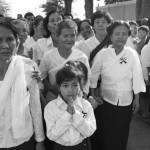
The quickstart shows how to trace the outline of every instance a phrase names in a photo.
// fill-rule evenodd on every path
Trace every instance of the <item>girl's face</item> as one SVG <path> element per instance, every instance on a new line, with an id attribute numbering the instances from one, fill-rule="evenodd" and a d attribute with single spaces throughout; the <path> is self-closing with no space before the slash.
<path id="1" fill-rule="evenodd" d="M 19 33 L 20 46 L 21 45 L 25 42 L 26 38 L 27 40 L 28 32 L 28 26 L 26 22 L 24 21 L 20 21 L 19 23 L 15 24 L 15 26 L 17 29 Z"/>
<path id="2" fill-rule="evenodd" d="M 15 51 L 17 46 L 17 42 L 15 37 L 14 36 L 14 35 L 11 30 L 8 29 L 2 26 L 0 26 L 0 59 L 6 61 L 6 60 L 10 60 L 10 59 Z"/>
<path id="3" fill-rule="evenodd" d="M 48 29 L 50 32 L 55 34 L 56 33 L 57 25 L 62 19 L 62 18 L 58 13 L 54 13 L 49 16 Z"/>
<path id="4" fill-rule="evenodd" d="M 108 25 L 108 24 L 107 20 L 103 17 L 102 18 L 98 18 L 94 20 L 94 29 L 96 34 L 99 33 L 97 34 L 101 34 L 105 32 L 106 32 Z"/>
<path id="5" fill-rule="evenodd" d="M 116 45 L 118 47 L 119 46 L 123 47 L 126 43 L 128 36 L 129 29 L 128 31 L 127 27 L 123 26 L 125 25 L 119 25 L 121 26 L 117 26 L 116 29 L 115 27 L 111 36 L 111 40 L 113 44 L 114 48 Z"/>
<path id="6" fill-rule="evenodd" d="M 62 47 L 60 48 L 71 50 L 71 49 L 75 43 L 76 36 L 76 32 L 75 29 L 69 28 L 71 29 L 67 28 L 63 28 L 65 29 L 62 29 L 61 33 L 58 37 L 58 41 L 59 47 Z"/>
<path id="7" fill-rule="evenodd" d="M 75 100 L 78 95 L 80 91 L 80 86 L 79 82 L 77 78 L 74 79 L 70 81 L 66 81 L 62 82 L 62 83 L 59 88 L 59 90 L 61 94 L 61 95 L 66 103 L 69 104 L 67 103 L 71 100 Z"/>
<path id="8" fill-rule="evenodd" d="M 86 40 L 92 36 L 93 36 L 94 33 L 93 32 L 92 28 L 89 24 L 89 23 L 85 21 L 81 23 L 80 32 L 84 39 Z"/>

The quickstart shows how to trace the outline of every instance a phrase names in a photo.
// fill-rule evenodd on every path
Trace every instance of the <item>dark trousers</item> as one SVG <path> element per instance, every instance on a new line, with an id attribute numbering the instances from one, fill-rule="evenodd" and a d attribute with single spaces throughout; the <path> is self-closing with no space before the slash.
<path id="1" fill-rule="evenodd" d="M 18 146 L 9 148 L 0 148 L 0 150 L 35 150 L 35 143 L 34 136 L 32 136 L 29 141 L 26 142 Z"/>
<path id="2" fill-rule="evenodd" d="M 118 106 L 112 105 L 104 101 L 104 104 L 100 106 L 98 106 L 95 110 L 95 115 L 97 123 L 97 129 L 95 132 L 91 137 L 91 141 L 92 149 L 95 150 L 126 150 L 127 143 L 128 139 L 130 124 L 132 116 L 132 105 L 128 106 Z"/>
<path id="3" fill-rule="evenodd" d="M 52 150 L 91 150 L 91 148 L 88 142 L 89 142 L 89 139 L 85 139 L 82 141 L 83 142 L 79 144 L 74 146 L 64 146 L 57 143 L 54 144 L 54 149 Z"/>

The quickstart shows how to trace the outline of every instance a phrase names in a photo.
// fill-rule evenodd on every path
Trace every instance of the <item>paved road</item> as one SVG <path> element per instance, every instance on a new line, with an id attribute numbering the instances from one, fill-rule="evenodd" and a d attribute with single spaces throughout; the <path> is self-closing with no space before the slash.
<path id="1" fill-rule="evenodd" d="M 130 128 L 130 132 L 129 137 L 127 150 L 150 150 L 150 125 L 149 125 L 143 120 L 141 116 L 137 114 L 138 115 L 133 116 Z"/>

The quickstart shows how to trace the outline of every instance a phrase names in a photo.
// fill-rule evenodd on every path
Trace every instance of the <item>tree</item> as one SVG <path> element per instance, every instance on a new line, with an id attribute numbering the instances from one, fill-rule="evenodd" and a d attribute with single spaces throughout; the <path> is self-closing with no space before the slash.
<path id="1" fill-rule="evenodd" d="M 87 19 L 89 19 L 93 13 L 93 0 L 85 0 L 85 7 L 84 5 L 85 9 L 85 15 Z"/>
<path id="2" fill-rule="evenodd" d="M 58 10 L 59 12 L 63 13 L 65 9 L 64 8 L 64 1 L 60 0 L 47 0 L 47 2 L 46 3 L 41 5 L 41 8 L 45 9 L 42 11 L 47 13 L 54 10 Z"/>
<path id="3" fill-rule="evenodd" d="M 139 19 L 146 18 L 150 18 L 150 8 L 149 10 L 150 6 L 150 0 L 137 0 L 136 3 L 136 18 Z"/>
<path id="4" fill-rule="evenodd" d="M 3 16 L 7 15 L 7 13 L 10 9 L 9 10 L 9 6 L 4 0 L 0 0 L 0 14 L 5 15 Z"/>
<path id="5" fill-rule="evenodd" d="M 44 4 L 42 4 L 41 8 L 45 9 L 43 11 L 47 13 L 51 11 L 52 10 L 57 10 L 61 12 L 64 12 L 71 13 L 72 8 L 72 4 L 73 0 L 46 0 L 48 1 Z"/>
<path id="6" fill-rule="evenodd" d="M 65 4 L 65 12 L 67 13 L 71 13 L 72 8 L 72 4 L 73 0 L 64 0 Z"/>
<path id="7" fill-rule="evenodd" d="M 109 4 L 117 3 L 127 1 L 132 1 L 130 0 L 105 0 L 105 3 L 106 5 Z"/>

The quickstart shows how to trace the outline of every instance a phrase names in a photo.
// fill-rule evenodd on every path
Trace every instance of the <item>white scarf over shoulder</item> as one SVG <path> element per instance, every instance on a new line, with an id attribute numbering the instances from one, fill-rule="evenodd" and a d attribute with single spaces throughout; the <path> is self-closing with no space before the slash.
<path id="1" fill-rule="evenodd" d="M 18 138 L 23 134 L 25 127 L 25 110 L 26 108 L 29 104 L 29 100 L 30 96 L 28 91 L 27 93 L 27 85 L 25 75 L 25 66 L 23 61 L 23 57 L 19 56 L 13 56 L 12 60 L 5 75 L 4 79 L 0 88 L 0 114 L 1 116 L 5 108 L 6 103 L 8 99 L 9 94 L 10 95 L 11 103 L 11 118 L 13 133 L 14 138 Z"/>

